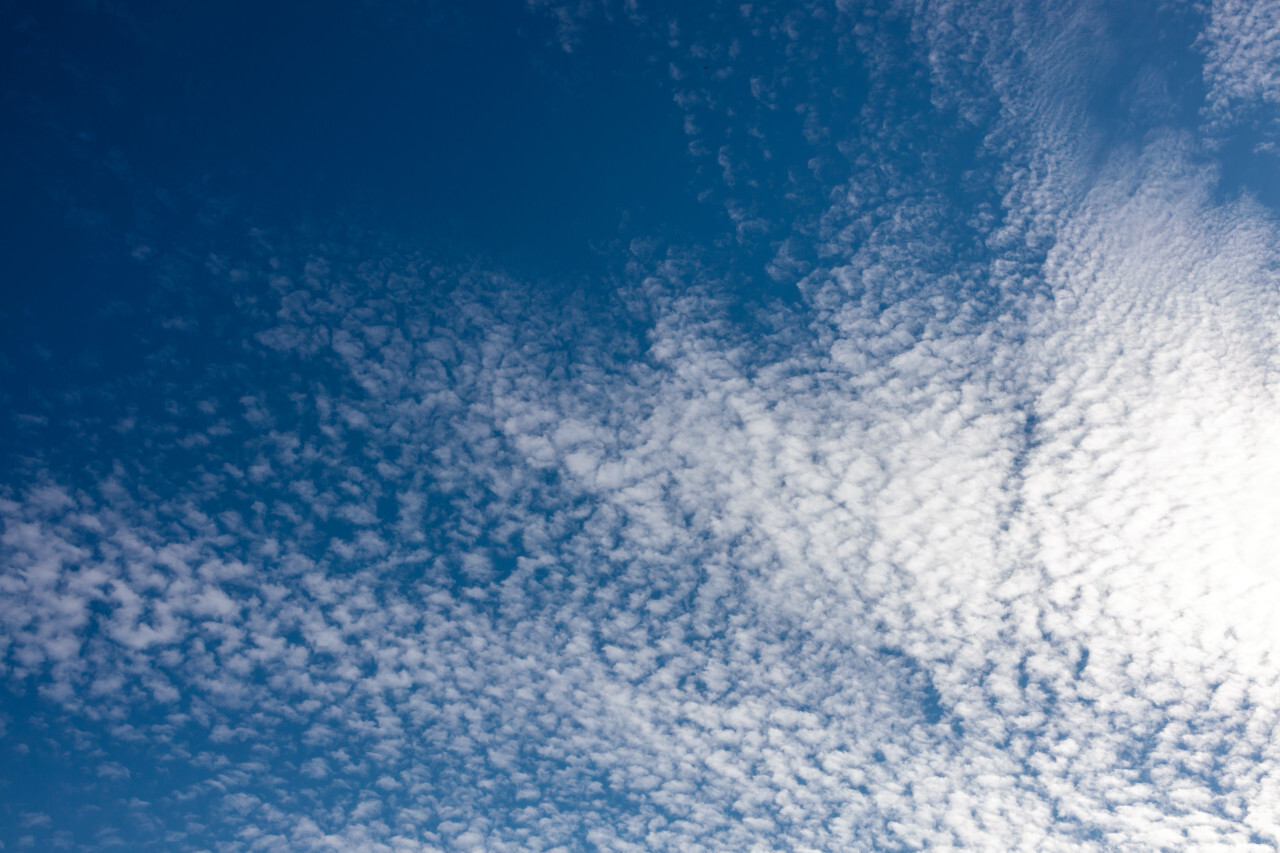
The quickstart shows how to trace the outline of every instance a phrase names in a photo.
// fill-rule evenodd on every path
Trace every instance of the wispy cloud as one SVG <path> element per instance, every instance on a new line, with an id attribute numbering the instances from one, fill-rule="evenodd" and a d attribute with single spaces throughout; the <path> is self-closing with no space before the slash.
<path id="1" fill-rule="evenodd" d="M 1260 125 L 1268 133 L 1270 145 L 1275 146 L 1275 109 L 1280 103 L 1280 33 L 1280 7 L 1268 2 L 1253 3 L 1224 0 L 1209 5 L 1205 27 L 1200 40 L 1205 57 L 1204 76 L 1208 91 L 1204 108 L 1205 117 L 1213 130 L 1220 132 L 1242 122 Z"/>

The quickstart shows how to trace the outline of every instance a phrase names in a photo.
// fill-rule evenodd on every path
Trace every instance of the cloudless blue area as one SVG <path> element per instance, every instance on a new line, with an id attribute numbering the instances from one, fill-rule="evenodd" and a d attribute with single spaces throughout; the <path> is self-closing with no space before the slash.
<path id="1" fill-rule="evenodd" d="M 413 241 L 446 260 L 476 257 L 544 277 L 574 277 L 594 267 L 594 250 L 622 237 L 665 230 L 688 240 L 719 226 L 714 212 L 697 202 L 678 116 L 625 40 L 589 43 L 596 56 L 563 56 L 548 46 L 552 31 L 511 2 L 472 7 L 445 4 L 378 16 L 351 4 L 309 4 L 304 15 L 288 4 L 225 3 L 184 9 L 146 4 L 121 17 L 81 4 L 56 2 L 7 8 L 3 149 L 8 218 L 2 238 L 11 276 L 5 313 L 21 328 L 33 320 L 47 334 L 91 335 L 105 302 L 144 303 L 153 297 L 150 276 L 128 266 L 125 240 L 164 249 L 197 228 L 226 229 L 238 238 L 249 222 L 308 223 L 313 229 L 372 228 Z M 84 318 L 69 324 L 67 311 Z"/>

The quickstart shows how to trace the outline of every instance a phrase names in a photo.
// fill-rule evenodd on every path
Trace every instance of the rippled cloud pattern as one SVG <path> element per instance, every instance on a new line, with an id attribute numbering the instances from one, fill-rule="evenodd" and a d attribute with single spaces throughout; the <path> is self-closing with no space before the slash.
<path id="1" fill-rule="evenodd" d="M 1276 850 L 1280 838 L 1280 63 L 1280 7 L 1274 3 L 764 2 L 746 4 L 531 0 L 491 13 L 409 2 L 259 15 L 108 7 L 10 8 L 13 81 L 4 85 L 13 267 L 0 360 L 4 410 L 0 537 L 0 850 L 442 851 Z"/>

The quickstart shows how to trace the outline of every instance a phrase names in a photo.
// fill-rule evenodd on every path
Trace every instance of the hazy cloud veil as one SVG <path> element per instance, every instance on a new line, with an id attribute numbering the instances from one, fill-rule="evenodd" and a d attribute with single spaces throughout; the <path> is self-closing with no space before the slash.
<path id="1" fill-rule="evenodd" d="M 163 280 L 167 301 L 114 323 L 153 330 L 154 348 L 129 375 L 50 381 L 40 398 L 10 395 L 12 451 L 0 500 L 0 658 L 4 849 L 411 851 L 1274 850 L 1280 843 L 1280 498 L 1280 241 L 1275 214 L 1280 12 L 1273 3 L 959 3 L 667 4 L 530 2 L 514 16 L 570 86 L 600 61 L 595 44 L 626 43 L 636 76 L 664 94 L 714 231 L 620 231 L 588 276 L 562 280 L 378 235 L 377 230 L 247 224 L 231 240 L 192 229 L 160 249 L 132 246 L 146 277 Z M 32 382 L 5 357 L 6 383 Z"/>

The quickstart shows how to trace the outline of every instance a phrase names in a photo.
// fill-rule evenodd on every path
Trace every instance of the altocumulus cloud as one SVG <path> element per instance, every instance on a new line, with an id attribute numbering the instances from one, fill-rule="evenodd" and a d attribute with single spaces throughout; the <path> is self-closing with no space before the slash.
<path id="1" fill-rule="evenodd" d="M 7 816 L 13 838 L 77 848 L 396 851 L 527 850 L 1276 849 L 1280 819 L 1278 556 L 1280 262 L 1275 214 L 1246 191 L 1224 193 L 1214 140 L 1232 116 L 1275 105 L 1269 6 L 1162 11 L 1189 37 L 1136 63 L 1117 39 L 1124 26 L 1101 4 L 1032 9 L 1016 3 L 756 6 L 707 13 L 536 2 L 529 13 L 559 21 L 555 49 L 576 49 L 605 30 L 651 45 L 728 236 L 713 246 L 639 238 L 615 247 L 608 288 L 533 287 L 516 272 L 433 260 L 429 252 L 257 231 L 241 248 L 169 269 L 230 297 L 236 333 L 199 378 L 185 383 L 153 361 L 145 381 L 165 389 L 165 405 L 110 423 L 67 417 L 113 437 L 89 466 L 75 469 L 33 443 L 1 502 L 0 652 L 12 705 L 4 737 L 50 762 L 81 766 L 72 799 Z M 1205 101 L 1181 112 L 1159 61 L 1172 52 L 1204 62 Z M 741 299 L 734 256 L 765 247 L 771 280 L 799 297 Z M 844 69 L 863 80 L 861 99 L 830 94 Z M 122 381 L 95 391 L 122 410 L 132 387 Z"/>

